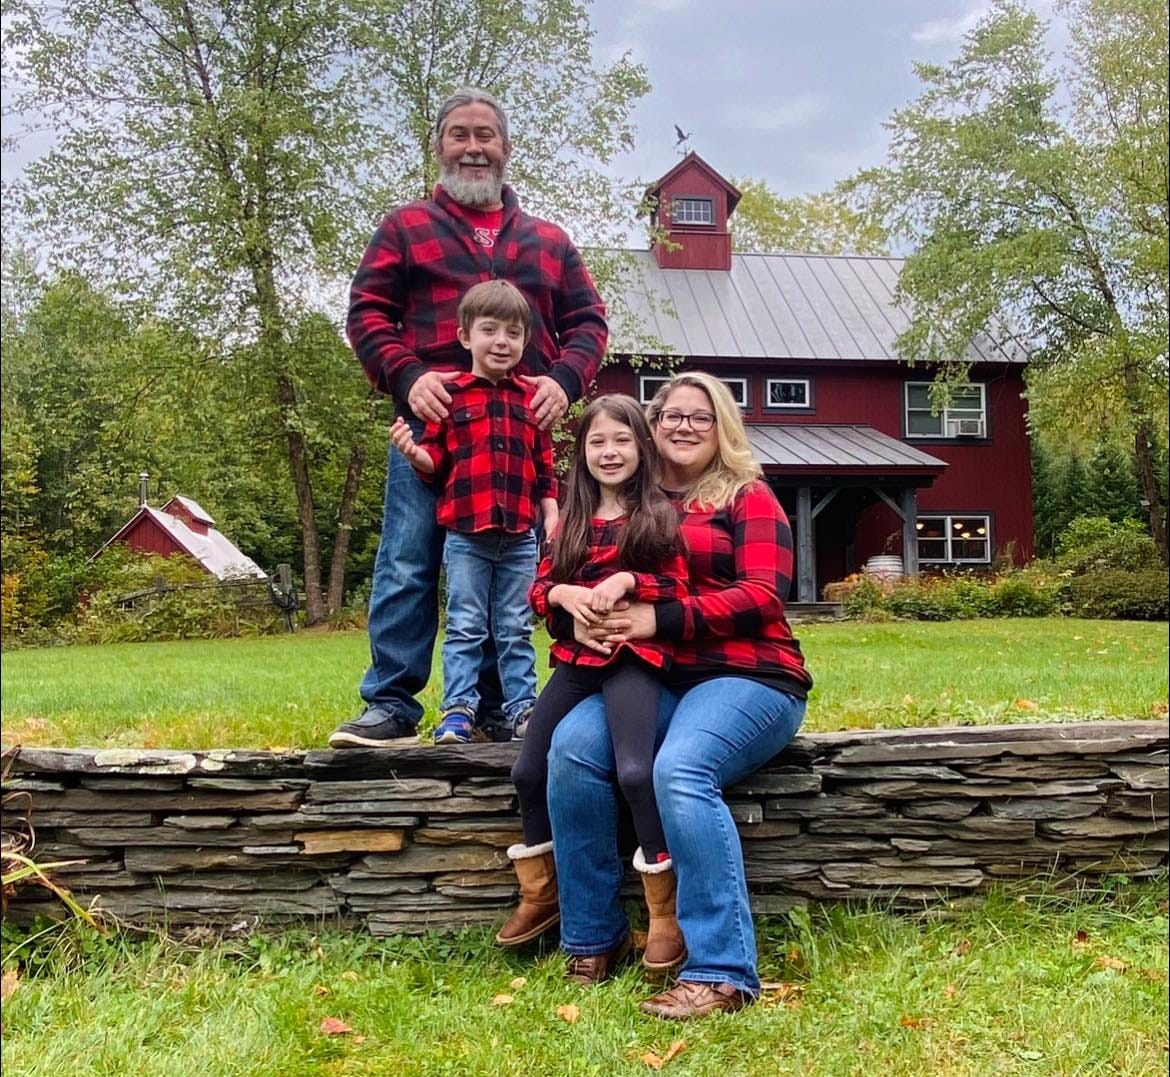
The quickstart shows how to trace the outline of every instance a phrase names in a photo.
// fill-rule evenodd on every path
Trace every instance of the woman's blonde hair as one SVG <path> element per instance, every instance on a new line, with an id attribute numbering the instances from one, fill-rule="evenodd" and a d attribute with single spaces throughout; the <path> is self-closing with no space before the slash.
<path id="1" fill-rule="evenodd" d="M 705 372 L 695 371 L 677 374 L 659 388 L 647 408 L 647 417 L 652 427 L 656 427 L 667 397 L 676 389 L 689 386 L 702 390 L 710 400 L 715 415 L 718 444 L 717 452 L 707 470 L 684 491 L 684 507 L 689 509 L 701 506 L 719 510 L 728 506 L 743 487 L 762 476 L 762 469 L 753 454 L 739 408 L 726 385 L 719 379 Z"/>

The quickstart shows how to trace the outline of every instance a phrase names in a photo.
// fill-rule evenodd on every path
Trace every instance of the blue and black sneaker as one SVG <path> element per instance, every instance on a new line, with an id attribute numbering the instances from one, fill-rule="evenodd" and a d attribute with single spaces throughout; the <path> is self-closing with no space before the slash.
<path id="1" fill-rule="evenodd" d="M 459 744 L 468 743 L 473 739 L 474 725 L 474 715 L 467 709 L 460 707 L 453 707 L 442 714 L 434 733 L 434 740 L 436 744 Z"/>

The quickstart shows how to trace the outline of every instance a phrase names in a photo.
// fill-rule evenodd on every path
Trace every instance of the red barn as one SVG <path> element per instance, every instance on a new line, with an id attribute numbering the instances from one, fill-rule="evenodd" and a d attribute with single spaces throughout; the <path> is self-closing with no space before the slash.
<path id="1" fill-rule="evenodd" d="M 224 535 L 214 528 L 214 521 L 198 503 L 177 494 L 161 510 L 147 506 L 143 490 L 138 512 L 95 554 L 95 558 L 115 542 L 142 552 L 156 554 L 166 557 L 181 554 L 191 557 L 211 575 L 219 579 L 250 577 L 262 579 L 268 575 Z"/>
<path id="2" fill-rule="evenodd" d="M 1030 459 L 1023 376 L 1028 355 L 1014 341 L 981 336 L 969 345 L 970 378 L 941 413 L 933 413 L 929 396 L 931 372 L 899 362 L 894 343 L 910 322 L 893 298 L 902 260 L 888 257 L 785 254 L 732 254 L 728 224 L 740 193 L 692 151 L 649 190 L 657 205 L 654 219 L 670 243 L 634 252 L 643 280 L 624 297 L 634 319 L 613 318 L 611 348 L 615 354 L 647 354 L 635 341 L 647 333 L 666 344 L 678 369 L 702 369 L 723 379 L 742 408 L 756 456 L 793 522 L 797 552 L 795 601 L 816 601 L 824 584 L 858 571 L 872 555 L 899 554 L 907 571 L 991 565 L 996 558 L 1029 559 L 1033 549 Z M 627 361 L 606 365 L 597 380 L 600 391 L 626 392 L 647 403 L 667 374 L 651 357 L 637 369 Z"/>

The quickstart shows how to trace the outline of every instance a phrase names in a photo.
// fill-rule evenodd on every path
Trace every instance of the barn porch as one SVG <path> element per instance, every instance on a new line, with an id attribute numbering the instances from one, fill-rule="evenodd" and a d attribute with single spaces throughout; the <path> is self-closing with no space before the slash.
<path id="1" fill-rule="evenodd" d="M 856 532 L 863 511 L 878 500 L 887 504 L 901 521 L 904 569 L 907 575 L 917 575 L 917 491 L 932 484 L 947 466 L 945 462 L 867 425 L 749 425 L 748 438 L 769 482 L 789 516 L 794 532 L 795 564 L 795 602 L 816 603 L 821 585 L 852 573 L 869 557 L 887 551 L 857 547 Z"/>

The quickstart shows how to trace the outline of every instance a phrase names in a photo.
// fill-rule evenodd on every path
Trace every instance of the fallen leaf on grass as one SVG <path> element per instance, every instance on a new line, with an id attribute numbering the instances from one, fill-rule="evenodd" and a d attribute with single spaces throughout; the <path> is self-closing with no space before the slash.
<path id="1" fill-rule="evenodd" d="M 332 1017 L 325 1017 L 320 1024 L 320 1033 L 327 1035 L 338 1035 L 351 1033 L 353 1028 L 339 1019 Z"/>
<path id="2" fill-rule="evenodd" d="M 1140 969 L 1139 975 L 1145 979 L 1156 982 L 1165 982 L 1167 978 L 1167 974 L 1162 970 L 1150 968 Z"/>
<path id="3" fill-rule="evenodd" d="M 1035 702 L 1029 699 L 1023 698 L 1015 700 L 1015 707 L 1020 710 L 1033 711 L 1039 710 L 1039 705 Z"/>
<path id="4" fill-rule="evenodd" d="M 567 1004 L 557 1007 L 556 1014 L 565 1021 L 570 1024 L 575 1023 L 580 1019 L 580 1009 L 575 1005 Z"/>
<path id="5" fill-rule="evenodd" d="M 527 982 L 526 977 L 518 976 L 511 980 L 509 986 L 514 990 L 518 990 L 523 987 L 524 987 Z"/>
<path id="6" fill-rule="evenodd" d="M 3 973 L 0 979 L 0 1001 L 6 1001 L 15 991 L 19 986 L 20 983 L 18 970 L 13 969 Z"/>
<path id="7" fill-rule="evenodd" d="M 664 1063 L 671 1061 L 685 1050 L 687 1045 L 685 1039 L 672 1042 L 663 1059 Z"/>
<path id="8" fill-rule="evenodd" d="M 953 956 L 958 957 L 964 957 L 972 950 L 972 942 L 968 939 L 964 938 L 957 944 L 952 952 Z"/>
<path id="9" fill-rule="evenodd" d="M 766 1008 L 782 1005 L 790 1009 L 797 1009 L 800 1005 L 800 999 L 804 989 L 803 985 L 785 982 L 763 982 L 761 986 L 760 1003 Z"/>
<path id="10" fill-rule="evenodd" d="M 903 1027 L 918 1030 L 923 1030 L 929 1027 L 933 1023 L 931 1018 L 905 1015 L 900 1018 L 899 1024 Z"/>
<path id="11" fill-rule="evenodd" d="M 317 997 L 325 997 L 331 994 L 330 988 L 321 984 L 317 984 L 313 986 L 312 991 L 313 995 Z"/>
<path id="12" fill-rule="evenodd" d="M 1078 930 L 1070 943 L 1073 949 L 1084 949 L 1088 944 L 1088 934 L 1083 930 Z"/>
<path id="13" fill-rule="evenodd" d="M 493 997 L 492 1004 L 496 1006 L 506 1006 L 512 1003 L 514 999 L 512 995 L 501 993 Z"/>
<path id="14" fill-rule="evenodd" d="M 347 970 L 340 974 L 342 979 L 352 982 L 358 982 L 360 978 L 358 973 L 353 970 Z"/>
<path id="15" fill-rule="evenodd" d="M 1099 968 L 1112 970 L 1123 974 L 1129 967 L 1127 963 L 1112 957 L 1102 955 L 1097 957 L 1094 962 L 1094 965 Z"/>
<path id="16" fill-rule="evenodd" d="M 661 1070 L 664 1064 L 663 1059 L 653 1052 L 648 1051 L 641 1055 L 641 1061 L 654 1070 Z"/>
<path id="17" fill-rule="evenodd" d="M 955 996 L 957 989 L 954 984 L 947 984 L 944 988 L 943 993 L 946 998 L 950 999 Z"/>

